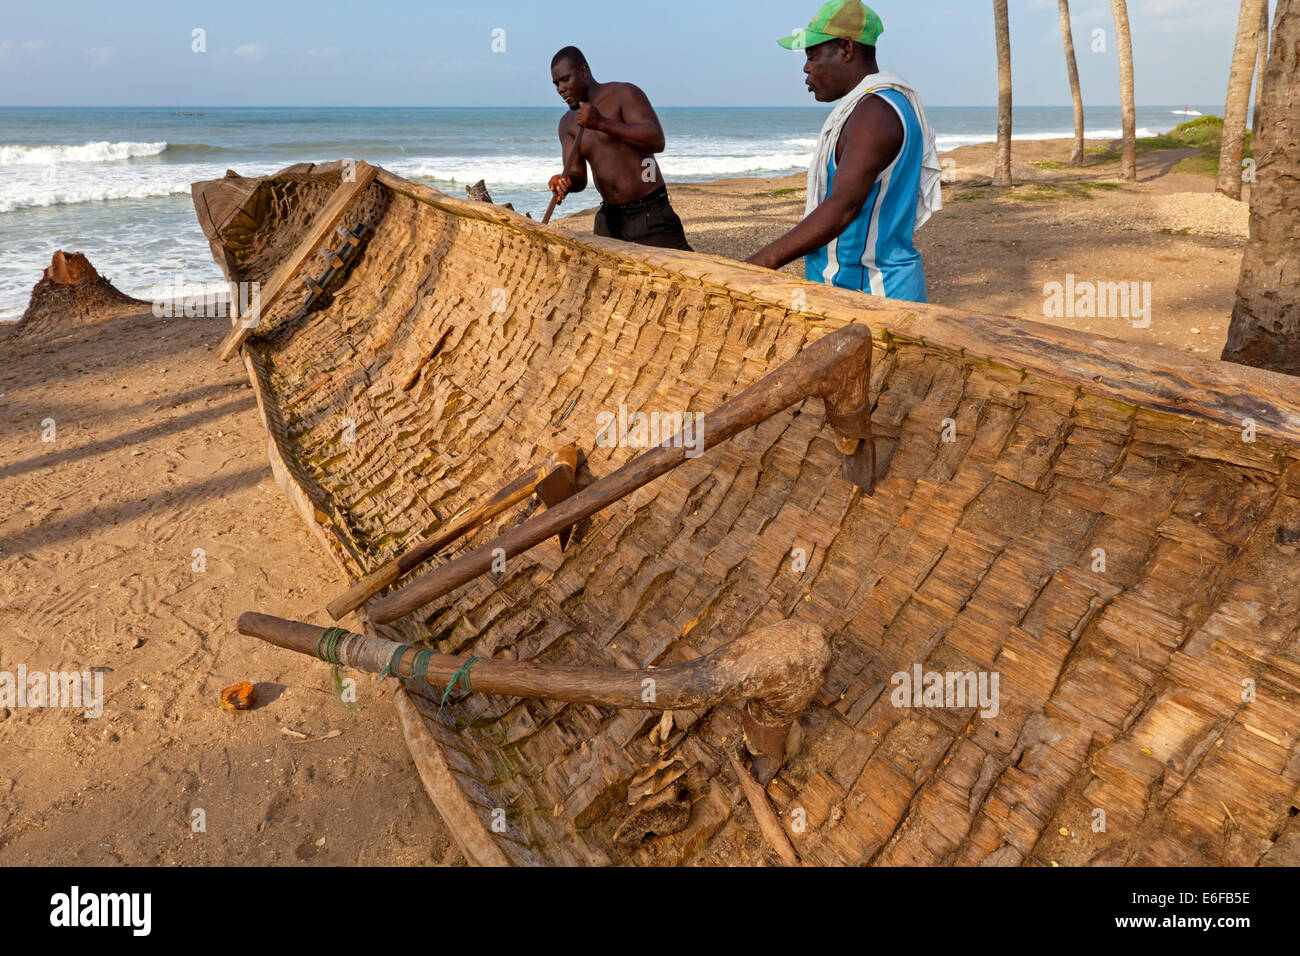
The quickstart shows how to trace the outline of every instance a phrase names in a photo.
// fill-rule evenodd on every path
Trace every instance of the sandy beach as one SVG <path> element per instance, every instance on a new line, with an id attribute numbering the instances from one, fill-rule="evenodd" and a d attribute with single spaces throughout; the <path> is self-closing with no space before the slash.
<path id="1" fill-rule="evenodd" d="M 333 695 L 328 667 L 237 635 L 233 622 L 241 611 L 265 606 L 297 619 L 323 620 L 322 606 L 346 585 L 280 493 L 267 462 L 266 440 L 241 363 L 219 363 L 214 351 L 226 329 L 217 319 L 157 319 L 136 307 L 122 305 L 0 341 L 0 670 L 21 659 L 32 669 L 103 669 L 106 703 L 101 720 L 53 708 L 0 712 L 0 864 L 454 864 L 462 861 L 420 785 L 380 685 L 360 676 L 357 706 L 349 710 Z M 1016 142 L 1015 189 L 990 186 L 991 145 L 963 147 L 948 154 L 955 181 L 944 186 L 945 209 L 918 234 L 933 303 L 976 312 L 999 313 L 1217 357 L 1224 343 L 1248 224 L 1248 206 L 1214 195 L 1211 177 L 1185 168 L 1195 150 L 1142 152 L 1138 184 L 1119 184 L 1118 165 L 1099 153 L 1082 171 L 1066 168 L 1069 142 Z M 695 250 L 742 259 L 799 221 L 805 203 L 802 177 L 670 186 L 672 198 Z M 1067 278 L 1152 283 L 1152 321 L 1142 329 L 1125 317 L 1044 319 L 1044 285 Z M 244 714 L 221 710 L 217 694 L 236 680 L 255 683 L 260 705 Z M 557 221 L 579 235 L 592 227 L 590 207 Z M 48 419 L 54 419 L 57 440 L 41 440 Z M 569 199 L 570 210 L 590 201 L 586 193 Z"/>

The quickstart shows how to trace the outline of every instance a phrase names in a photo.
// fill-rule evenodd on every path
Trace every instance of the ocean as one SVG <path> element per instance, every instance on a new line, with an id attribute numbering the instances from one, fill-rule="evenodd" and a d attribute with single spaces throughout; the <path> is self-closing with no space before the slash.
<path id="1" fill-rule="evenodd" d="M 377 163 L 402 176 L 463 197 L 465 186 L 484 178 L 494 200 L 540 217 L 550 197 L 544 185 L 562 164 L 555 130 L 563 108 L 167 108 L 0 108 L 0 321 L 17 319 L 55 249 L 84 252 L 97 269 L 124 292 L 146 300 L 215 288 L 223 281 L 195 219 L 188 184 L 222 176 L 227 169 L 258 176 L 294 163 L 351 157 Z M 774 177 L 806 170 L 827 107 L 799 108 L 660 108 L 668 143 L 659 163 L 670 183 L 732 177 Z M 941 150 L 996 138 L 995 108 L 933 107 L 928 110 Z M 1072 136 L 1071 108 L 1031 107 L 1014 111 L 1017 139 Z M 1163 132 L 1184 121 L 1184 107 L 1144 107 L 1136 111 L 1139 137 Z M 1097 107 L 1087 110 L 1088 137 L 1111 138 L 1120 136 L 1120 109 Z M 596 205 L 599 196 L 591 189 L 568 199 L 561 211 Z M 1189 118 L 1217 110 L 1212 106 L 1192 106 Z"/>

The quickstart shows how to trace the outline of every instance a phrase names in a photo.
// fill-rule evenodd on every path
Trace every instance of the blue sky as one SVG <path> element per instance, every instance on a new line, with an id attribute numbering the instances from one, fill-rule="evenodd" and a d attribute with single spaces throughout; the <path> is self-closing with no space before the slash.
<path id="1" fill-rule="evenodd" d="M 781 50 L 774 40 L 809 21 L 818 2 L 663 0 L 655 4 L 620 0 L 480 0 L 476 3 L 400 0 L 366 3 L 227 0 L 217 3 L 46 0 L 27 4 L 12 0 L 0 24 L 0 105 L 471 106 L 553 106 L 558 102 L 549 85 L 549 57 L 563 44 L 582 46 L 598 79 L 630 80 L 645 88 L 657 106 L 812 106 L 801 81 L 801 55 Z M 997 98 L 991 0 L 882 0 L 873 4 L 887 27 L 879 47 L 881 64 L 907 75 L 931 105 L 993 105 Z M 1224 99 L 1239 4 L 1234 0 L 1128 0 L 1134 40 L 1137 97 L 1139 105 L 1217 104 Z M 1055 0 L 1010 0 L 1016 105 L 1066 105 L 1069 100 Z M 1118 104 L 1117 68 L 1109 0 L 1073 0 L 1071 5 L 1085 104 Z M 1092 52 L 1093 30 L 1105 30 L 1106 52 Z M 193 52 L 195 29 L 205 30 L 206 53 Z"/>

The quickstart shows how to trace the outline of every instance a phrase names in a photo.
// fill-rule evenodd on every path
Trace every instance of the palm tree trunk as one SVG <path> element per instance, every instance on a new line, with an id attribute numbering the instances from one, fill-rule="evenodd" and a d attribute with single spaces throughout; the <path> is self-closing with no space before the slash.
<path id="1" fill-rule="evenodd" d="M 1111 0 L 1113 15 L 1116 31 L 1116 43 L 1119 59 L 1121 100 L 1123 119 L 1123 152 L 1121 166 L 1121 178 L 1128 181 L 1136 181 L 1136 132 L 1134 74 L 1131 35 L 1126 0 Z"/>
<path id="2" fill-rule="evenodd" d="M 1012 186 L 1011 157 L 1012 114 L 1012 81 L 1008 7 L 1007 0 L 994 0 L 995 28 L 998 60 L 999 106 L 997 151 L 994 174 L 994 186 Z"/>
<path id="3" fill-rule="evenodd" d="M 1300 171 L 1300 83 L 1300 0 L 1279 0 L 1260 108 L 1260 135 L 1255 147 L 1256 181 L 1252 188 L 1250 238 L 1245 248 L 1237 300 L 1222 358 L 1226 360 L 1300 376 L 1300 240 L 1300 188 Z"/>
<path id="4" fill-rule="evenodd" d="M 1073 41 L 1069 5 L 1069 0 L 1058 0 L 1061 28 L 1074 109 L 1075 141 L 1070 162 L 1071 166 L 1082 166 L 1084 161 L 1084 111 L 1076 55 Z"/>
<path id="5" fill-rule="evenodd" d="M 1261 6 L 1267 9 L 1267 0 L 1242 0 L 1237 33 L 1230 73 L 1221 142 L 1216 191 L 1239 201 L 1242 191 L 1242 166 L 1248 122 L 1251 87 L 1258 49 L 1258 35 Z"/>
<path id="6" fill-rule="evenodd" d="M 1260 130 L 1260 112 L 1259 105 L 1263 97 L 1263 87 L 1270 47 L 1270 29 L 1268 0 L 1264 0 L 1261 9 L 1261 20 L 1258 41 L 1258 54 L 1255 85 L 1255 107 L 1252 128 L 1254 139 L 1257 143 Z"/>

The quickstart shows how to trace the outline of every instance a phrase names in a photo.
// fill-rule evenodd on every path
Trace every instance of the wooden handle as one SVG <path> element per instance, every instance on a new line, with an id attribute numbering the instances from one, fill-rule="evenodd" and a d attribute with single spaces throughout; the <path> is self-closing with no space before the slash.
<path id="1" fill-rule="evenodd" d="M 338 620 L 358 607 L 375 594 L 387 587 L 401 576 L 401 568 L 396 560 L 391 560 L 375 571 L 358 581 L 325 607 L 333 620 Z"/>
<path id="2" fill-rule="evenodd" d="M 806 398 L 819 395 L 826 402 L 828 418 L 838 431 L 848 431 L 859 444 L 870 441 L 868 389 L 871 353 L 871 333 L 865 325 L 850 325 L 827 335 L 708 415 L 696 436 L 705 451 Z M 377 601 L 369 611 L 375 623 L 388 623 L 452 591 L 488 571 L 496 555 L 503 552 L 508 560 L 615 502 L 687 461 L 687 449 L 680 435 L 648 451 L 559 504 L 480 547 L 412 581 L 406 587 Z"/>
<path id="3" fill-rule="evenodd" d="M 557 204 L 557 198 L 554 193 L 553 193 L 545 213 L 541 221 L 544 224 L 548 224 L 551 219 Z"/>
<path id="4" fill-rule="evenodd" d="M 565 160 L 561 175 L 567 175 L 574 159 L 578 154 L 584 128 L 580 127 L 570 151 Z M 548 224 L 558 203 L 558 197 L 553 193 L 546 212 L 542 220 L 542 224 Z"/>
<path id="5" fill-rule="evenodd" d="M 832 652 L 821 629 L 809 623 L 787 621 L 751 632 L 687 663 L 640 670 L 557 665 L 489 658 L 473 662 L 465 655 L 428 654 L 424 679 L 434 687 L 444 688 L 468 665 L 469 684 L 474 692 L 556 700 L 628 709 L 665 710 L 702 708 L 733 700 L 745 700 L 744 727 L 751 749 L 774 776 L 782 761 L 789 726 L 809 704 L 822 683 Z M 418 649 L 373 635 L 344 632 L 334 647 L 335 659 L 346 666 L 373 673 L 388 672 L 399 678 L 412 678 L 411 668 Z M 246 611 L 236 622 L 239 632 L 299 653 L 320 657 L 323 627 Z"/>
<path id="6" fill-rule="evenodd" d="M 530 497 L 547 472 L 543 469 L 521 475 L 487 501 L 460 517 L 456 518 L 447 530 L 410 548 L 355 584 L 327 605 L 326 609 L 334 620 L 338 620 L 358 607 L 403 575 L 427 561 L 444 548 L 510 507 Z"/>

